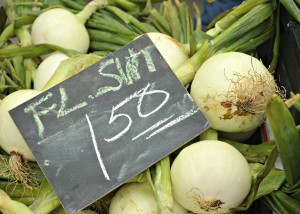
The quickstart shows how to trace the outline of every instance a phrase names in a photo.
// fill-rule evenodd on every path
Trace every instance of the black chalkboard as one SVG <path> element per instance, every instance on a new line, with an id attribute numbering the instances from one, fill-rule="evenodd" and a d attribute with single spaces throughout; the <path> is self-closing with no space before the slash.
<path id="1" fill-rule="evenodd" d="M 141 172 L 175 150 L 208 128 L 210 124 L 203 115 L 167 64 L 148 36 L 144 35 L 131 43 L 72 77 L 10 111 L 10 113 L 41 168 L 59 198 L 67 213 L 72 214 L 82 209 L 116 188 L 132 177 Z"/>

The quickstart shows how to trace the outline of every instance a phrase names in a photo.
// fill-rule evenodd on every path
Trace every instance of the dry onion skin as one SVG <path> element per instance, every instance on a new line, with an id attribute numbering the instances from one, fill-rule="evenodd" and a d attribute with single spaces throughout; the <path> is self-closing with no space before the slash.
<path id="1" fill-rule="evenodd" d="M 210 213 L 228 213 L 232 209 L 238 207 L 246 197 L 250 191 L 252 179 L 250 168 L 244 156 L 232 146 L 224 142 L 215 140 L 205 140 L 193 144 L 184 148 L 175 159 L 171 167 L 171 176 L 173 195 L 175 200 L 186 209 L 195 213 L 199 213 L 203 214 Z"/>
<path id="2" fill-rule="evenodd" d="M 256 58 L 246 54 L 238 52 L 227 52 L 218 54 L 213 56 L 204 62 L 197 72 L 191 86 L 191 95 L 201 110 L 212 124 L 212 128 L 221 131 L 234 133 L 251 131 L 261 125 L 265 117 L 265 111 L 267 103 L 273 95 L 281 93 L 273 77 L 261 61 Z"/>

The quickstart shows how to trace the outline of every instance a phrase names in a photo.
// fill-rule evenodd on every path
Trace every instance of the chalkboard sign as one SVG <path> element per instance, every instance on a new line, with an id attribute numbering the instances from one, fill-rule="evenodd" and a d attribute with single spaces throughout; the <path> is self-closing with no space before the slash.
<path id="1" fill-rule="evenodd" d="M 10 113 L 41 168 L 60 200 L 67 213 L 72 214 L 84 208 L 118 187 L 130 178 L 136 175 L 166 156 L 208 128 L 210 124 L 195 104 L 186 90 L 181 84 L 148 36 L 144 35 L 131 43 L 72 77 L 46 91 L 14 109 Z"/>

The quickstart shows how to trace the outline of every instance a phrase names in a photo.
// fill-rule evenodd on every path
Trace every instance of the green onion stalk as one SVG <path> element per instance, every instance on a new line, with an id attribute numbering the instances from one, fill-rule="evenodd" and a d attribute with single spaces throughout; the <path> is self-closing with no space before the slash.
<path id="1" fill-rule="evenodd" d="M 21 47 L 17 47 L 9 48 L 7 47 L 0 49 L 0 60 L 6 58 L 8 58 L 16 56 L 22 56 L 25 58 L 32 58 L 51 53 L 55 51 L 58 51 L 63 53 L 69 56 L 73 56 L 77 54 L 78 54 L 78 52 L 74 50 L 62 48 L 62 47 L 56 45 L 46 44 L 39 44 L 37 45 Z"/>
<path id="2" fill-rule="evenodd" d="M 179 18 L 177 9 L 175 5 L 169 0 L 163 3 L 164 8 L 163 13 L 163 14 L 169 22 L 170 26 L 171 34 L 172 37 L 178 41 L 182 41 L 183 39 L 183 34 L 181 26 L 180 18 Z"/>
<path id="3" fill-rule="evenodd" d="M 189 42 L 190 41 L 190 37 L 194 29 L 194 27 L 191 15 L 189 6 L 188 6 L 187 2 L 182 2 L 178 3 L 178 10 L 179 18 L 181 23 L 182 29 L 183 38 L 181 42 L 185 44 Z"/>
<path id="4" fill-rule="evenodd" d="M 275 147 L 275 143 L 274 141 L 270 141 L 266 143 L 262 142 L 259 144 L 252 145 L 238 142 L 230 140 L 223 138 L 218 138 L 221 140 L 233 146 L 241 152 L 249 163 L 256 163 L 265 164 L 270 154 L 274 148 Z"/>
<path id="5" fill-rule="evenodd" d="M 275 17 L 274 23 L 275 27 L 275 32 L 273 48 L 273 55 L 272 60 L 270 64 L 269 70 L 271 74 L 274 74 L 275 72 L 279 57 L 279 53 L 280 37 L 280 7 L 277 7 L 275 14 L 276 14 Z"/>
<path id="6" fill-rule="evenodd" d="M 154 193 L 158 209 L 158 213 L 164 214 L 168 214 L 168 213 L 172 214 L 174 211 L 174 206 L 172 190 L 170 174 L 170 160 L 169 155 L 156 163 L 154 172 L 152 174 L 152 180 L 148 182 L 153 182 Z"/>
<path id="7" fill-rule="evenodd" d="M 13 46 L 11 45 L 4 46 L 10 39 L 14 41 L 16 39 L 18 45 L 14 45 L 14 48 L 32 46 L 32 40 L 30 30 L 30 24 L 33 22 L 24 23 L 21 25 L 17 25 L 17 20 L 21 20 L 24 18 L 28 18 L 25 12 L 28 11 L 33 10 L 33 5 L 37 9 L 40 4 L 36 4 L 34 1 L 22 0 L 19 1 L 7 0 L 5 5 L 6 11 L 8 17 L 9 23 L 3 32 L 0 37 L 0 47 L 3 47 L 3 49 L 10 48 Z M 19 85 L 19 89 L 9 90 L 12 91 L 22 89 L 27 89 L 31 88 L 31 77 L 37 68 L 37 64 L 34 59 L 30 58 L 26 59 L 18 53 L 14 54 L 16 55 L 11 56 L 12 64 L 14 68 L 15 73 L 18 80 L 16 83 Z"/>
<path id="8" fill-rule="evenodd" d="M 157 28 L 159 32 L 163 33 L 170 36 L 175 39 L 179 42 L 183 44 L 189 44 L 193 31 L 197 29 L 201 29 L 201 25 L 200 14 L 200 9 L 195 2 L 193 10 L 196 21 L 194 22 L 191 14 L 192 8 L 189 8 L 187 2 L 175 1 L 175 5 L 173 1 L 164 1 L 161 5 L 160 9 L 152 8 L 149 12 L 151 16 L 146 19 Z"/>
<path id="9" fill-rule="evenodd" d="M 34 212 L 28 207 L 24 204 L 15 200 L 13 200 L 10 196 L 6 194 L 6 192 L 1 189 L 0 190 L 0 209 L 1 213 L 6 214 L 34 214 Z"/>
<path id="10" fill-rule="evenodd" d="M 293 107 L 299 111 L 300 111 L 299 104 L 300 106 L 300 95 L 299 93 L 295 94 L 292 92 L 290 92 L 290 98 L 286 100 L 284 101 L 286 102 L 284 102 L 287 107 L 289 108 Z"/>
<path id="11" fill-rule="evenodd" d="M 273 148 L 270 152 L 268 157 L 265 162 L 266 163 L 260 164 L 262 163 L 249 163 L 250 169 L 251 169 L 252 179 L 252 184 L 250 192 L 246 198 L 243 202 L 239 207 L 234 210 L 236 211 L 245 211 L 249 209 L 253 202 L 259 198 L 264 196 L 280 188 L 280 187 L 284 181 L 284 177 L 282 169 L 281 171 L 274 168 L 274 165 L 278 156 L 278 152 L 276 146 L 273 146 Z"/>
<path id="12" fill-rule="evenodd" d="M 117 18 L 106 13 L 97 12 L 87 21 L 86 25 L 88 29 L 93 29 L 111 32 L 117 35 L 121 35 L 123 37 L 130 38 L 134 38 L 139 35 L 137 32 L 132 29 L 129 28 L 129 25 L 127 25 L 120 20 L 117 19 Z"/>
<path id="13" fill-rule="evenodd" d="M 53 190 L 45 178 L 44 178 L 39 188 L 29 190 L 19 185 L 14 186 L 4 186 L 7 184 L 2 182 L 0 184 L 1 187 L 0 192 L 0 209 L 1 213 L 6 214 L 48 214 L 56 209 L 61 206 L 61 204 L 58 198 L 55 194 Z"/>
<path id="14" fill-rule="evenodd" d="M 32 188 L 25 187 L 20 183 L 12 183 L 8 180 L 6 180 L 0 182 L 0 189 L 4 190 L 9 197 L 11 197 L 11 199 L 22 203 L 28 206 L 32 204 L 34 201 L 38 191 L 38 187 L 30 187 Z"/>
<path id="15" fill-rule="evenodd" d="M 139 35 L 150 32 L 160 32 L 170 36 L 182 43 L 187 43 L 194 28 L 191 15 L 188 6 L 185 2 L 181 2 L 176 5 L 171 1 L 166 1 L 161 4 L 163 10 L 159 11 L 151 6 L 146 7 L 147 12 L 141 10 L 139 16 L 135 16 L 128 12 L 124 7 L 119 6 L 113 1 L 109 1 L 109 5 L 101 10 L 96 11 L 87 22 L 86 24 L 91 40 L 90 49 L 95 52 L 104 51 L 112 52 L 127 44 Z M 62 0 L 66 5 L 72 9 L 81 10 L 83 6 L 76 2 L 71 2 L 67 0 Z M 176 23 L 174 24 L 174 19 L 176 19 Z"/>
<path id="16" fill-rule="evenodd" d="M 59 207 L 61 204 L 58 198 L 52 188 L 48 182 L 46 178 L 42 181 L 42 182 L 39 188 L 39 190 L 35 198 L 35 200 L 30 206 L 30 208 L 34 213 L 39 214 L 47 214 Z"/>
<path id="17" fill-rule="evenodd" d="M 278 213 L 300 213 L 300 175 L 299 168 L 300 160 L 299 156 L 300 148 L 300 139 L 299 130 L 298 130 L 293 117 L 290 112 L 288 107 L 282 99 L 278 96 L 274 96 L 272 100 L 268 104 L 266 113 L 268 122 L 269 122 L 279 153 L 280 158 L 283 166 L 285 177 L 285 181 L 279 190 L 273 192 L 266 196 L 261 199 L 268 206 Z"/>
<path id="18" fill-rule="evenodd" d="M 293 186 L 298 183 L 299 183 L 300 179 L 300 173 L 298 169 L 300 162 L 300 158 L 297 158 L 300 150 L 300 137 L 298 132 L 296 126 L 294 119 L 282 99 L 276 96 L 270 101 L 267 107 L 266 115 L 271 127 L 279 152 L 286 175 L 287 183 L 289 186 Z M 300 200 L 300 196 L 298 199 Z"/>
<path id="19" fill-rule="evenodd" d="M 15 55 L 17 56 L 15 56 L 11 58 L 7 58 L 2 61 L 0 65 L 4 72 L 3 73 L 6 85 L 14 86 L 16 87 L 11 87 L 12 91 L 14 90 L 12 89 L 20 89 L 25 87 L 22 77 L 24 74 L 24 70 L 25 70 L 22 57 Z M 7 50 L 15 49 L 13 48 L 18 48 L 19 46 L 15 44 L 11 44 L 6 47 Z"/>
<path id="20" fill-rule="evenodd" d="M 110 0 L 109 3 L 111 5 L 115 4 L 118 7 L 123 9 L 129 13 L 133 15 L 138 15 L 140 11 L 140 6 L 135 3 L 131 2 L 127 0 Z"/>
<path id="21" fill-rule="evenodd" d="M 280 0 L 280 2 L 286 9 L 297 22 L 300 23 L 300 8 L 298 6 L 300 5 L 299 0 L 293 1 L 295 0 Z"/>
<path id="22" fill-rule="evenodd" d="M 216 22 L 213 28 L 209 29 L 207 32 L 207 34 L 214 37 L 225 30 L 229 27 L 235 22 L 239 19 L 245 14 L 249 11 L 251 10 L 258 5 L 270 2 L 269 0 L 255 0 L 257 1 L 250 0 L 246 0 L 241 4 L 239 5 L 221 19 Z"/>
<path id="23" fill-rule="evenodd" d="M 149 13 L 152 18 L 150 19 L 151 18 L 147 19 L 158 29 L 159 29 L 159 32 L 163 33 L 170 36 L 171 35 L 170 28 L 170 24 L 166 18 L 166 17 L 161 14 L 156 8 L 152 8 Z"/>
<path id="24" fill-rule="evenodd" d="M 14 36 L 14 28 L 15 28 L 14 26 L 15 22 L 13 21 L 14 22 L 9 22 L 11 23 L 7 25 L 3 31 L 0 36 L 0 48 L 3 47 L 3 46 L 8 40 Z"/>

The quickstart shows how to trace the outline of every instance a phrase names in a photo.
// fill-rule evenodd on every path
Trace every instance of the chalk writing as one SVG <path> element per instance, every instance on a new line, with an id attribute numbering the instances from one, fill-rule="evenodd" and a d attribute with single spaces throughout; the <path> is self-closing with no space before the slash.
<path id="1" fill-rule="evenodd" d="M 124 85 L 122 84 L 128 85 L 132 85 L 133 83 L 141 78 L 138 68 L 139 68 L 139 60 L 138 56 L 142 55 L 145 59 L 148 71 L 152 72 L 156 71 L 155 66 L 153 60 L 149 51 L 150 51 L 152 47 L 150 48 L 148 47 L 140 51 L 136 52 L 132 49 L 128 49 L 130 57 L 125 57 L 126 65 L 126 72 L 123 71 L 120 61 L 118 57 L 106 60 L 100 66 L 98 70 L 99 75 L 105 77 L 116 80 L 118 82 L 117 85 L 113 86 L 112 85 L 99 87 L 95 94 L 89 96 L 89 98 L 94 99 L 94 98 L 109 92 L 121 90 L 119 89 Z M 110 72 L 115 69 L 115 68 L 119 71 L 119 75 Z"/>
<path id="2" fill-rule="evenodd" d="M 199 109 L 193 109 L 189 111 L 183 115 L 181 115 L 175 119 L 168 123 L 162 127 L 155 131 L 147 137 L 145 138 L 148 139 L 149 139 L 155 135 L 176 124 L 193 115 L 198 112 L 199 112 Z"/>
<path id="3" fill-rule="evenodd" d="M 41 98 L 41 99 L 25 108 L 24 111 L 26 113 L 32 113 L 36 123 L 38 130 L 39 135 L 43 140 L 45 132 L 45 128 L 40 116 L 45 116 L 50 112 L 57 115 L 57 119 L 63 117 L 77 110 L 89 106 L 88 98 L 93 99 L 102 95 L 109 92 L 115 92 L 121 89 L 122 85 L 131 85 L 142 77 L 139 72 L 140 58 L 141 55 L 146 62 L 147 68 L 149 72 L 155 72 L 156 70 L 150 51 L 153 49 L 153 46 L 148 46 L 141 50 L 137 51 L 133 49 L 128 49 L 129 56 L 124 56 L 126 67 L 125 73 L 122 67 L 119 56 L 117 57 L 101 61 L 99 64 L 98 71 L 99 77 L 106 77 L 114 80 L 118 83 L 114 85 L 108 85 L 99 87 L 96 92 L 87 96 L 86 100 L 83 101 L 76 104 L 72 107 L 67 108 L 68 100 L 69 100 L 68 95 L 64 87 L 61 86 L 59 87 L 60 103 L 52 103 L 52 105 L 48 107 L 42 107 L 42 110 L 38 110 L 40 105 L 41 105 L 46 101 L 53 96 L 52 92 L 47 93 L 47 95 Z M 121 116 L 127 117 L 131 124 L 131 119 L 127 115 L 119 114 L 120 115 L 111 116 L 110 125 L 117 118 Z M 111 141 L 116 139 L 119 137 L 129 129 L 129 125 L 125 130 L 118 135 L 111 139 L 107 139 L 107 141 Z M 144 91 L 144 94 L 139 101 L 141 104 L 142 98 L 145 94 L 150 94 Z M 114 69 L 118 71 L 118 74 L 113 73 Z M 168 97 L 167 93 L 160 91 L 166 94 L 166 102 Z M 159 93 L 158 91 L 154 91 L 150 93 Z M 118 108 L 113 107 L 113 112 Z M 140 116 L 143 117 L 142 113 L 139 111 Z M 149 115 L 155 112 L 151 112 L 147 114 Z M 153 111 L 157 111 L 160 107 Z M 160 104 L 164 106 L 164 103 Z M 144 115 L 145 118 L 148 115 Z"/>
<path id="4" fill-rule="evenodd" d="M 150 85 L 149 82 L 147 85 L 139 96 L 138 105 L 137 107 L 138 111 L 138 115 L 141 117 L 147 117 L 152 114 L 156 112 L 162 107 L 164 106 L 169 99 L 170 95 L 169 93 L 163 90 L 153 90 L 147 91 Z M 152 111 L 146 114 L 143 114 L 141 111 L 141 105 L 143 100 L 146 95 L 151 95 L 154 94 L 163 94 L 165 95 L 165 99 L 160 103 L 158 107 L 157 107 Z M 153 85 L 154 85 L 154 83 L 150 84 Z"/>
<path id="5" fill-rule="evenodd" d="M 96 140 L 96 139 L 93 128 L 88 115 L 87 114 L 85 115 L 88 123 L 89 128 L 92 138 L 93 145 L 97 156 L 97 158 L 99 162 L 101 168 L 104 175 L 107 180 L 110 180 L 110 178 L 108 174 L 105 166 L 101 157 Z"/>
<path id="6" fill-rule="evenodd" d="M 175 116 L 173 113 L 172 115 L 168 117 L 161 120 L 160 120 L 150 127 L 148 128 L 144 131 L 139 134 L 133 138 L 131 139 L 134 140 L 135 140 L 145 134 L 153 130 L 161 125 Z"/>
<path id="7" fill-rule="evenodd" d="M 29 104 L 24 110 L 25 113 L 28 113 L 32 112 L 34 119 L 38 129 L 38 133 L 41 138 L 45 137 L 44 136 L 45 129 L 43 124 L 40 118 L 40 116 L 45 115 L 49 112 L 53 110 L 58 105 L 54 103 L 50 107 L 46 108 L 44 106 L 43 110 L 39 111 L 36 110 L 37 105 L 38 106 L 48 99 L 53 96 L 53 93 L 49 92 L 48 93 L 37 101 L 37 102 Z"/>
<path id="8" fill-rule="evenodd" d="M 70 113 L 79 109 L 88 105 L 88 103 L 84 101 L 84 102 L 79 103 L 72 107 L 67 109 L 66 107 L 67 105 L 68 97 L 66 93 L 64 88 L 60 87 L 59 89 L 61 97 L 61 102 L 60 109 L 59 109 L 57 114 L 57 118 L 64 116 Z"/>
<path id="9" fill-rule="evenodd" d="M 168 100 L 170 95 L 169 93 L 162 90 L 152 90 L 148 91 L 151 84 L 148 83 L 145 87 L 135 92 L 121 102 L 115 106 L 112 107 L 111 115 L 110 117 L 109 124 L 112 124 L 116 119 L 120 117 L 124 117 L 128 119 L 128 125 L 121 131 L 118 134 L 113 137 L 104 139 L 108 142 L 111 142 L 116 140 L 126 133 L 129 130 L 132 123 L 132 119 L 129 115 L 125 114 L 115 114 L 116 111 L 121 107 L 130 101 L 135 98 L 139 98 L 137 108 L 138 115 L 142 118 L 148 117 L 149 115 L 153 114 L 158 111 L 161 107 L 165 105 L 165 104 Z M 143 100 L 144 96 L 149 95 L 156 94 L 160 93 L 158 94 L 163 94 L 165 95 L 165 99 L 160 103 L 158 107 L 146 114 L 141 113 L 141 104 Z M 154 85 L 153 82 L 152 85 Z"/>
<path id="10" fill-rule="evenodd" d="M 59 89 L 60 95 L 60 107 L 58 111 L 55 110 L 58 105 L 57 103 L 54 103 L 48 107 L 44 107 L 39 108 L 43 103 L 53 96 L 53 93 L 49 92 L 44 96 L 41 98 L 36 102 L 28 105 L 24 110 L 25 113 L 32 113 L 38 129 L 38 133 L 39 135 L 42 139 L 44 138 L 45 128 L 43 123 L 41 119 L 41 116 L 45 116 L 49 113 L 51 112 L 55 114 L 57 114 L 57 118 L 59 118 L 79 109 L 84 107 L 88 105 L 88 103 L 84 101 L 84 102 L 79 103 L 72 107 L 67 109 L 66 106 L 68 99 L 68 97 L 66 93 L 64 88 L 60 87 Z M 37 110 L 40 109 L 42 110 Z"/>

